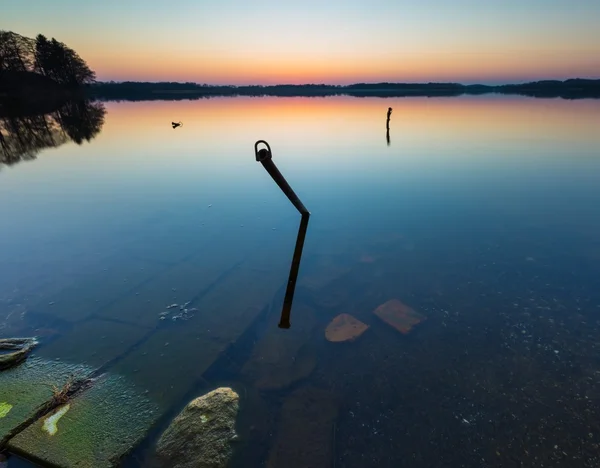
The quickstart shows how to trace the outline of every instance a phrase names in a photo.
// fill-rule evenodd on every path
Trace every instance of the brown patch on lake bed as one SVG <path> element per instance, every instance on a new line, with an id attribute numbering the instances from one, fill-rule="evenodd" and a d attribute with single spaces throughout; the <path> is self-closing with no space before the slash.
<path id="1" fill-rule="evenodd" d="M 392 299 L 376 308 L 373 313 L 386 323 L 394 328 L 403 334 L 408 334 L 416 325 L 425 320 L 427 317 L 417 312 L 407 305 L 396 299 Z"/>

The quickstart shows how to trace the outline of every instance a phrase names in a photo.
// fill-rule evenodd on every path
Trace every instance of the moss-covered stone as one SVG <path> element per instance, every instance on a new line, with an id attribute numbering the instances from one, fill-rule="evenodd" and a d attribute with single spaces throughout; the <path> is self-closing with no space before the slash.
<path id="1" fill-rule="evenodd" d="M 0 354 L 0 370 L 8 369 L 24 361 L 38 342 L 33 338 L 8 338 L 4 339 L 0 339 L 0 350 L 16 350 Z"/>
<path id="2" fill-rule="evenodd" d="M 239 407 L 239 396 L 230 388 L 219 388 L 190 402 L 172 422 L 160 438 L 157 445 L 157 456 L 164 466 L 168 466 L 172 468 L 226 468 L 232 453 L 231 442 L 236 438 L 235 425 Z"/>
<path id="3" fill-rule="evenodd" d="M 0 372 L 0 407 L 4 416 L 0 418 L 0 440 L 4 440 L 8 436 L 20 425 L 34 416 L 38 408 L 52 398 L 54 388 L 61 389 L 71 376 L 87 376 L 91 369 L 86 367 L 45 360 L 32 356 L 29 360 L 16 367 Z"/>
<path id="4" fill-rule="evenodd" d="M 115 467 L 124 455 L 134 448 L 145 435 L 158 416 L 157 407 L 122 377 L 114 375 L 98 378 L 92 387 L 70 401 L 68 405 L 60 407 L 50 414 L 42 418 L 9 441 L 9 449 L 28 458 L 46 465 L 63 467 L 92 468 Z"/>

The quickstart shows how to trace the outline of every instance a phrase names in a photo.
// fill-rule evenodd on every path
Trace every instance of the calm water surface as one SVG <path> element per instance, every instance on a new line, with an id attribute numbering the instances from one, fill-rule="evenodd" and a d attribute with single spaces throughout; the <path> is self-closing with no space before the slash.
<path id="1" fill-rule="evenodd" d="M 38 357 L 86 365 L 123 376 L 159 407 L 153 428 L 125 464 L 150 466 L 153 441 L 187 401 L 219 386 L 232 386 L 241 396 L 235 466 L 366 467 L 598 466 L 600 462 L 600 150 L 600 102 L 592 100 L 570 101 L 485 96 L 435 99 L 281 98 L 237 98 L 171 102 L 106 103 L 106 122 L 97 137 L 80 145 L 69 143 L 39 152 L 36 159 L 0 167 L 0 336 L 39 335 Z M 311 212 L 289 331 L 277 328 L 300 217 L 254 157 L 253 143 L 262 138 L 270 143 L 276 164 Z M 427 318 L 403 335 L 372 313 L 390 299 L 398 299 Z M 370 327 L 353 343 L 332 343 L 325 339 L 325 327 L 340 313 L 350 314 Z M 387 144 L 385 116 L 388 106 L 394 107 Z M 173 130 L 169 122 L 181 120 L 184 126 Z"/>

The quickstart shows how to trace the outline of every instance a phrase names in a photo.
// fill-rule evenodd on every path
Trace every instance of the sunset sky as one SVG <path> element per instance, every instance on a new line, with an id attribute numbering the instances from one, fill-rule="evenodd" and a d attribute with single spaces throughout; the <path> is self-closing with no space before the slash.
<path id="1" fill-rule="evenodd" d="M 76 50 L 96 72 L 99 80 L 184 81 L 217 84 L 323 83 L 452 81 L 466 83 L 499 83 L 575 77 L 600 78 L 600 0 L 594 0 L 443 0 L 408 1 L 404 0 L 286 0 L 222 0 L 209 2 L 202 0 L 157 1 L 153 0 L 106 0 L 93 2 L 69 0 L 19 0 L 2 7 L 1 28 L 32 37 L 39 33 L 56 38 Z"/>

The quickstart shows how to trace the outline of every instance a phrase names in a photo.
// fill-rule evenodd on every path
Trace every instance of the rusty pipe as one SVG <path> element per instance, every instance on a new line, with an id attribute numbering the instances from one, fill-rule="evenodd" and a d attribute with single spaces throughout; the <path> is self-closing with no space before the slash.
<path id="1" fill-rule="evenodd" d="M 309 214 L 309 212 L 300 200 L 284 177 L 275 165 L 272 159 L 272 152 L 268 143 L 264 140 L 260 140 L 255 143 L 255 151 L 256 161 L 260 162 L 297 210 L 303 215 L 305 214 Z M 262 142 L 266 147 L 259 150 L 258 147 Z"/>

